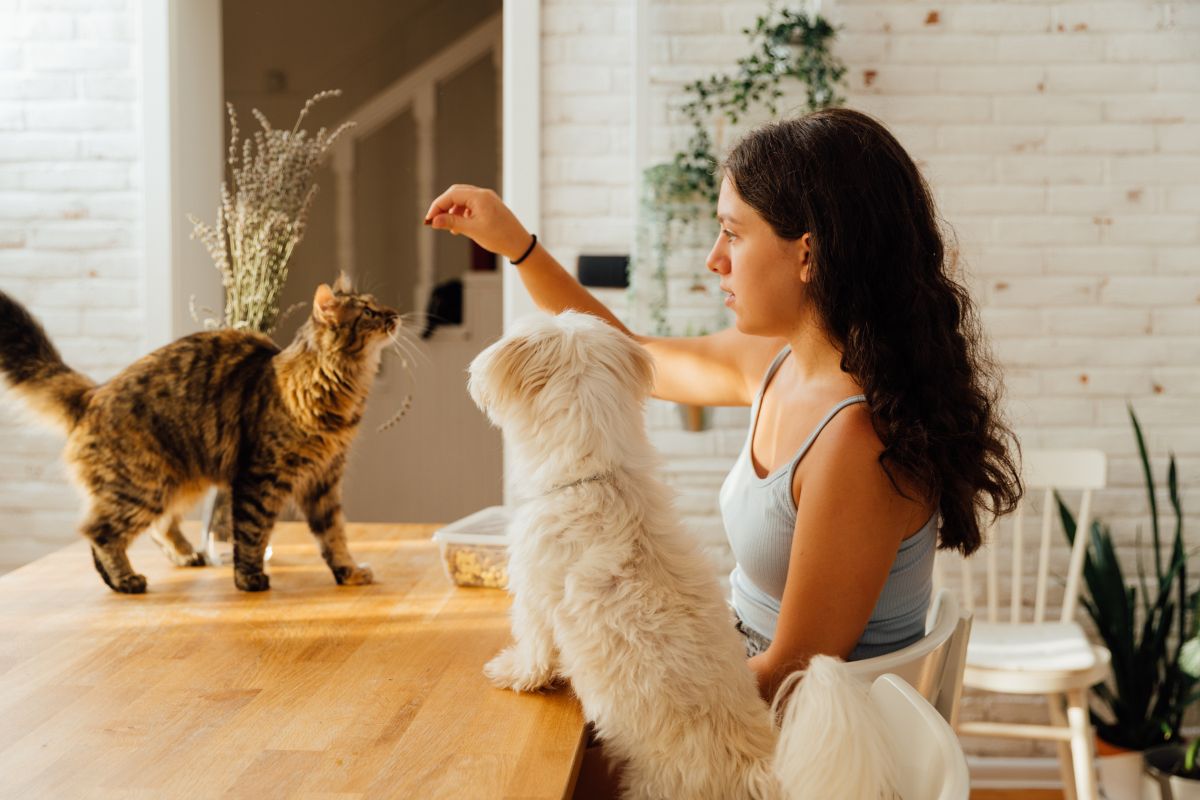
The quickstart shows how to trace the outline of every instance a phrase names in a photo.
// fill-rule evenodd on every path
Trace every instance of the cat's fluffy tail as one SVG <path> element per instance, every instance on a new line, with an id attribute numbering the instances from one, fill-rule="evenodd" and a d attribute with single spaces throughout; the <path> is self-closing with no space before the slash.
<path id="1" fill-rule="evenodd" d="M 774 712 L 782 702 L 785 706 L 774 756 L 773 770 L 781 788 L 780 795 L 787 800 L 878 800 L 895 797 L 895 761 L 892 749 L 884 735 L 882 719 L 869 699 L 867 687 L 852 676 L 840 660 L 826 656 L 815 656 L 805 671 L 788 677 L 777 693 Z"/>
<path id="2" fill-rule="evenodd" d="M 87 406 L 87 395 L 96 386 L 91 380 L 67 366 L 39 323 L 26 308 L 0 291 L 0 371 L 16 393 L 25 399 L 33 409 L 68 430 L 77 424 Z"/>

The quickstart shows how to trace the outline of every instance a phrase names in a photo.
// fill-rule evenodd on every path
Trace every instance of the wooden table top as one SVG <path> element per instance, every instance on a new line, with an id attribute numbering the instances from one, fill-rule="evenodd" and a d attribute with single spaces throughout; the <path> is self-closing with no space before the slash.
<path id="1" fill-rule="evenodd" d="M 523 696 L 491 687 L 482 674 L 482 665 L 509 640 L 508 595 L 495 589 L 456 589 L 444 576 L 430 525 L 350 525 L 351 552 L 373 566 L 378 583 L 368 587 L 337 587 L 303 525 L 281 522 L 272 538 L 271 591 L 250 595 L 235 590 L 230 567 L 188 569 L 172 567 L 146 535 L 130 551 L 135 568 L 149 578 L 147 595 L 118 595 L 102 584 L 83 540 L 0 578 L 0 796 L 61 798 L 274 797 L 299 798 L 569 798 L 580 763 L 583 724 L 578 702 L 567 692 Z"/>

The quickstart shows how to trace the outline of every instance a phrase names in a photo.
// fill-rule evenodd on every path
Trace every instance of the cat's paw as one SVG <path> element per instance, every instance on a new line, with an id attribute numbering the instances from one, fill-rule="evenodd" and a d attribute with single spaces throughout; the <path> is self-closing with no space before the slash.
<path id="1" fill-rule="evenodd" d="M 235 570 L 234 577 L 236 587 L 242 591 L 253 592 L 266 591 L 270 586 L 269 576 L 262 572 L 250 573 L 242 573 Z"/>
<path id="2" fill-rule="evenodd" d="M 145 576 L 131 573 L 118 579 L 115 584 L 110 584 L 114 590 L 121 593 L 130 594 L 140 594 L 146 592 L 147 582 Z"/>
<path id="3" fill-rule="evenodd" d="M 533 692 L 551 687 L 556 681 L 555 671 L 551 668 L 540 669 L 536 667 L 531 667 L 524 664 L 515 646 L 510 646 L 502 651 L 484 666 L 484 674 L 495 686 L 520 692 Z"/>
<path id="4" fill-rule="evenodd" d="M 193 553 L 181 556 L 177 564 L 183 567 L 200 567 L 205 566 L 209 563 L 204 553 L 200 552 L 193 552 Z"/>
<path id="5" fill-rule="evenodd" d="M 335 579 L 339 585 L 352 585 L 354 586 L 370 584 L 374 582 L 373 572 L 371 568 L 368 564 L 359 564 L 352 567 L 337 567 L 333 569 Z"/>

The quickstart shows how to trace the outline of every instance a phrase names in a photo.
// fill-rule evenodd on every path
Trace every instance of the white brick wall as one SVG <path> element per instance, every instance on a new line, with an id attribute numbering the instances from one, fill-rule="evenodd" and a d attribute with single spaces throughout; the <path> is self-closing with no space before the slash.
<path id="1" fill-rule="evenodd" d="M 836 49 L 848 65 L 849 105 L 875 114 L 888 124 L 920 163 L 959 239 L 966 274 L 1005 372 L 1010 412 L 1025 447 L 1096 446 L 1110 453 L 1110 488 L 1097 498 L 1097 509 L 1111 525 L 1130 565 L 1136 529 L 1147 530 L 1145 500 L 1125 404 L 1132 401 L 1146 429 L 1159 481 L 1165 480 L 1166 451 L 1176 452 L 1191 542 L 1200 530 L 1200 132 L 1200 15 L 1195 4 L 1134 0 L 1099 4 L 1066 2 L 931 3 L 834 0 L 822 8 L 842 28 Z M 587 50 L 622 56 L 632 3 L 545 0 L 543 105 L 546 136 L 543 239 L 569 264 L 583 248 L 628 252 L 635 224 L 628 207 L 614 198 L 633 195 L 629 127 L 623 113 L 600 134 L 582 109 L 620 107 L 630 101 L 627 65 L 615 60 L 573 64 L 570 53 Z M 681 146 L 686 130 L 670 108 L 684 82 L 730 67 L 745 50 L 743 28 L 766 4 L 698 1 L 651 3 L 651 163 Z M 655 402 L 648 417 L 687 516 L 710 548 L 727 564 L 715 492 L 745 436 L 745 410 L 721 410 L 715 431 L 683 434 L 672 409 Z M 966 715 L 1008 718 L 1024 710 L 970 697 Z M 1031 742 L 974 744 L 982 753 L 1034 754 Z M 628 318 L 621 293 L 605 292 L 602 297 Z M 572 208 L 587 208 L 588 224 L 580 225 Z M 694 271 L 703 271 L 702 254 L 693 253 Z"/>
<path id="2" fill-rule="evenodd" d="M 131 0 L 9 0 L 0 3 L 0 288 L 34 308 L 69 364 L 99 380 L 110 376 L 141 353 L 143 332 L 140 161 L 140 115 L 136 13 Z M 0 572 L 74 540 L 80 503 L 74 491 L 68 486 L 60 456 L 63 437 L 30 420 L 5 396 L 0 421 Z"/>

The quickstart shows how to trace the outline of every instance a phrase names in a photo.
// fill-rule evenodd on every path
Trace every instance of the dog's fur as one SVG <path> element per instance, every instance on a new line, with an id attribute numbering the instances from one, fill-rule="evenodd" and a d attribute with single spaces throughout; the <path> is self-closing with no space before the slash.
<path id="1" fill-rule="evenodd" d="M 474 400 L 504 432 L 514 457 L 516 488 L 526 499 L 511 523 L 509 575 L 515 643 L 487 664 L 484 672 L 498 686 L 531 692 L 568 678 L 609 755 L 623 764 L 622 795 L 626 798 L 866 798 L 877 799 L 887 784 L 888 756 L 879 743 L 865 691 L 841 672 L 838 662 L 817 659 L 812 669 L 824 675 L 821 687 L 801 691 L 785 713 L 782 739 L 760 694 L 711 564 L 680 526 L 669 489 L 656 476 L 658 458 L 644 431 L 643 404 L 652 387 L 652 360 L 631 338 L 592 316 L 569 311 L 556 317 L 528 318 L 471 363 L 469 389 Z M 808 756 L 841 759 L 836 768 L 809 780 Z M 824 731 L 800 730 L 804 719 L 834 720 Z"/>

